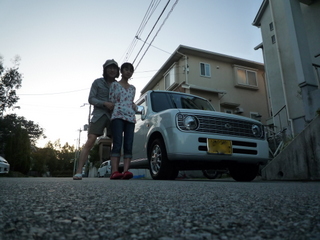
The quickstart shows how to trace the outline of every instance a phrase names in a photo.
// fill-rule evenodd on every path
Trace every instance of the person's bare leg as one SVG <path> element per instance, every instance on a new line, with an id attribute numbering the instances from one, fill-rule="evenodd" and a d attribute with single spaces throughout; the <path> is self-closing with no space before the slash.
<path id="1" fill-rule="evenodd" d="M 130 166 L 131 158 L 124 158 L 124 172 L 128 171 Z"/>
<path id="2" fill-rule="evenodd" d="M 117 172 L 119 169 L 120 157 L 111 157 L 110 159 L 111 161 L 112 173 Z"/>
<path id="3" fill-rule="evenodd" d="M 95 142 L 97 138 L 97 136 L 93 134 L 89 134 L 88 137 L 87 141 L 84 146 L 80 154 L 79 161 L 77 169 L 76 174 L 80 174 L 82 173 L 82 169 L 85 163 L 88 158 L 89 153 L 92 148 L 93 147 Z"/>

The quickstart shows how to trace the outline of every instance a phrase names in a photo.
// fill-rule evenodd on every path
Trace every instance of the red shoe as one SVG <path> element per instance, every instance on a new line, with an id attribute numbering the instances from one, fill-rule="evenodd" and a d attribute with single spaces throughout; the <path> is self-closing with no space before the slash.
<path id="1" fill-rule="evenodd" d="M 122 179 L 129 179 L 133 178 L 133 173 L 132 173 L 128 171 L 127 171 L 123 173 L 123 175 Z"/>
<path id="2" fill-rule="evenodd" d="M 123 174 L 117 171 L 113 173 L 112 174 L 110 177 L 111 180 L 118 179 L 122 179 L 123 178 Z"/>

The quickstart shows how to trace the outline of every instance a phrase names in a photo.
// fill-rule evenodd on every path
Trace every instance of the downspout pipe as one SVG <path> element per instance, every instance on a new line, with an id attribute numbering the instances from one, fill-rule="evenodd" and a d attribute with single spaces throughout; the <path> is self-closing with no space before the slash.
<path id="1" fill-rule="evenodd" d="M 188 56 L 179 52 L 180 51 L 177 51 L 175 52 L 183 56 L 184 56 L 185 62 L 185 82 L 188 86 L 189 85 L 188 80 L 189 67 L 188 66 Z"/>

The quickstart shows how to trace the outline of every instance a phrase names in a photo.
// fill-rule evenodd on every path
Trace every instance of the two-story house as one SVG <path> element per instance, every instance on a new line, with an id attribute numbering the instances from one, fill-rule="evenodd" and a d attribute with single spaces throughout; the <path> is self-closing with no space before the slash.
<path id="1" fill-rule="evenodd" d="M 183 92 L 201 96 L 209 100 L 217 111 L 226 112 L 232 114 L 237 114 L 259 120 L 264 124 L 270 116 L 270 112 L 264 68 L 264 64 L 208 51 L 180 45 L 141 91 L 142 94 L 149 90 L 167 90 Z"/>

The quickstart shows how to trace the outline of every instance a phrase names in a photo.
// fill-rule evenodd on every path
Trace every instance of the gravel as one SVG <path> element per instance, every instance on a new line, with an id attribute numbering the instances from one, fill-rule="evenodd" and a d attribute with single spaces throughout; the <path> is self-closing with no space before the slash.
<path id="1" fill-rule="evenodd" d="M 104 178 L 85 178 L 81 181 L 75 181 L 70 178 L 0 178 L 0 239 L 50 239 L 54 240 L 75 239 L 108 239 L 123 240 L 130 239 L 187 240 L 222 239 L 247 239 L 251 240 L 270 239 L 320 239 L 320 182 L 274 182 L 256 181 L 247 183 L 235 182 L 231 180 L 185 180 L 165 181 L 143 180 L 111 180 Z"/>

